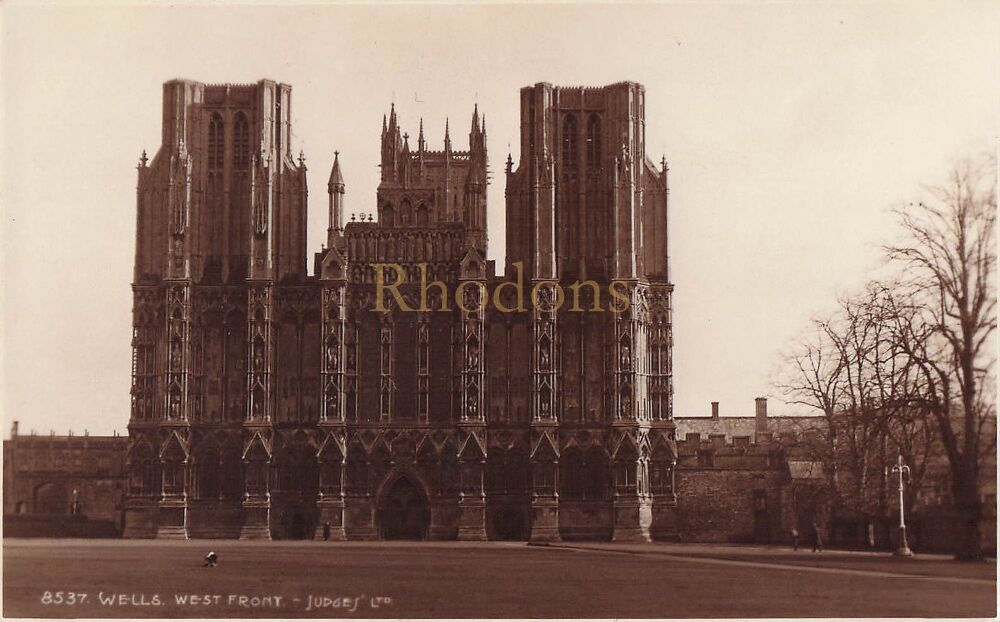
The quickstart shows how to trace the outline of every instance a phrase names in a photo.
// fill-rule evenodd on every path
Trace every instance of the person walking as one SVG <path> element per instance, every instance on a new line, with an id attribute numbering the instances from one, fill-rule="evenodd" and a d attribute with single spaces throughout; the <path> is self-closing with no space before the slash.
<path id="1" fill-rule="evenodd" d="M 817 522 L 813 522 L 812 527 L 812 532 L 813 552 L 822 552 L 823 548 L 822 536 L 820 528 Z"/>
<path id="2" fill-rule="evenodd" d="M 327 520 L 323 525 L 323 537 L 324 541 L 329 541 L 331 533 L 331 525 Z"/>
<path id="3" fill-rule="evenodd" d="M 799 547 L 799 532 L 796 527 L 793 526 L 790 533 L 792 538 L 793 548 L 794 551 L 798 551 Z"/>

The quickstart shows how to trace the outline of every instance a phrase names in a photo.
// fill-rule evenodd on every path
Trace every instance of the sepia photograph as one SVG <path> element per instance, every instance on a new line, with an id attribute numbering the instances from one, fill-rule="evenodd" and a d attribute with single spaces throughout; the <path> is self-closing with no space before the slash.
<path id="1" fill-rule="evenodd" d="M 3 439 L 2 612 L 4 618 L 774 619 L 997 618 L 997 193 L 1000 145 L 1000 3 L 995 1 L 685 2 L 340 2 L 9 0 L 0 5 L 0 386 Z"/>

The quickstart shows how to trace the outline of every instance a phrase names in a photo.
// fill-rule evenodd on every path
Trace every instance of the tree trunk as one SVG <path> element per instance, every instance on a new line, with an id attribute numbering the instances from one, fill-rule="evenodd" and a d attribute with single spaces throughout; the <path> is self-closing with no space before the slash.
<path id="1" fill-rule="evenodd" d="M 955 559 L 969 561 L 982 560 L 984 556 L 981 546 L 980 528 L 982 509 L 976 478 L 968 473 L 969 469 L 962 469 L 952 468 L 954 508 L 956 515 L 955 527 L 957 531 L 955 541 L 956 548 L 955 553 Z"/>

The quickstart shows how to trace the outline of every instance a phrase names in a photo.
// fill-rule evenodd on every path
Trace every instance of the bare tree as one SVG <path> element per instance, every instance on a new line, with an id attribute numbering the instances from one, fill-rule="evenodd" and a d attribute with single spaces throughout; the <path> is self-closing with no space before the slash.
<path id="1" fill-rule="evenodd" d="M 937 427 L 930 422 L 919 397 L 923 388 L 921 376 L 910 362 L 908 355 L 898 342 L 899 327 L 910 320 L 902 313 L 896 297 L 900 287 L 898 283 L 871 283 L 869 287 L 873 309 L 878 321 L 878 350 L 882 353 L 883 363 L 874 367 L 876 373 L 883 435 L 881 458 L 883 477 L 880 483 L 880 515 L 887 516 L 886 502 L 890 488 L 887 484 L 889 468 L 895 464 L 895 456 L 899 455 L 910 468 L 905 503 L 908 508 L 914 508 L 918 494 L 929 466 L 941 452 L 937 442 Z"/>
<path id="2" fill-rule="evenodd" d="M 917 446 L 915 436 L 908 434 L 914 426 L 903 426 L 914 386 L 914 376 L 901 351 L 894 343 L 888 320 L 894 317 L 896 309 L 890 289 L 879 283 L 872 283 L 856 295 L 842 298 L 836 312 L 828 319 L 814 321 L 808 339 L 797 344 L 787 360 L 784 377 L 778 383 L 790 402 L 815 408 L 823 413 L 825 424 L 823 444 L 803 447 L 807 454 L 827 464 L 828 485 L 838 516 L 855 523 L 860 541 L 865 539 L 864 525 L 886 515 L 885 467 L 894 460 L 895 440 L 907 441 L 907 455 L 926 455 L 926 444 Z M 915 481 L 924 473 L 922 469 L 914 469 Z"/>
<path id="3" fill-rule="evenodd" d="M 992 397 L 992 374 L 995 364 L 996 297 L 995 284 L 996 158 L 986 156 L 959 162 L 944 185 L 926 189 L 926 199 L 895 210 L 906 236 L 904 242 L 886 247 L 889 257 L 902 265 L 906 279 L 900 295 L 894 340 L 921 378 L 919 405 L 934 419 L 950 468 L 953 501 L 957 515 L 956 556 L 960 559 L 981 559 L 980 526 L 982 506 L 979 494 L 981 456 L 995 448 L 995 408 Z"/>
<path id="4" fill-rule="evenodd" d="M 825 428 L 821 436 L 821 443 L 803 443 L 800 437 L 797 448 L 812 459 L 826 464 L 826 485 L 833 498 L 837 503 L 837 474 L 836 467 L 838 427 L 837 415 L 841 401 L 844 363 L 829 337 L 833 319 L 817 320 L 813 321 L 809 332 L 791 348 L 787 355 L 779 377 L 775 383 L 778 388 L 786 397 L 787 402 L 817 410 L 822 414 Z"/>

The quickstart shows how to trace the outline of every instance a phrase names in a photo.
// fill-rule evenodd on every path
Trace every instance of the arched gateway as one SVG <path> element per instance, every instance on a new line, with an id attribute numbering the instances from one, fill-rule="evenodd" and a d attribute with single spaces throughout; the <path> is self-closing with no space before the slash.
<path id="1" fill-rule="evenodd" d="M 406 475 L 401 475 L 385 488 L 378 507 L 377 520 L 380 538 L 387 540 L 422 540 L 427 538 L 430 521 L 430 509 L 427 497 L 421 486 Z"/>

